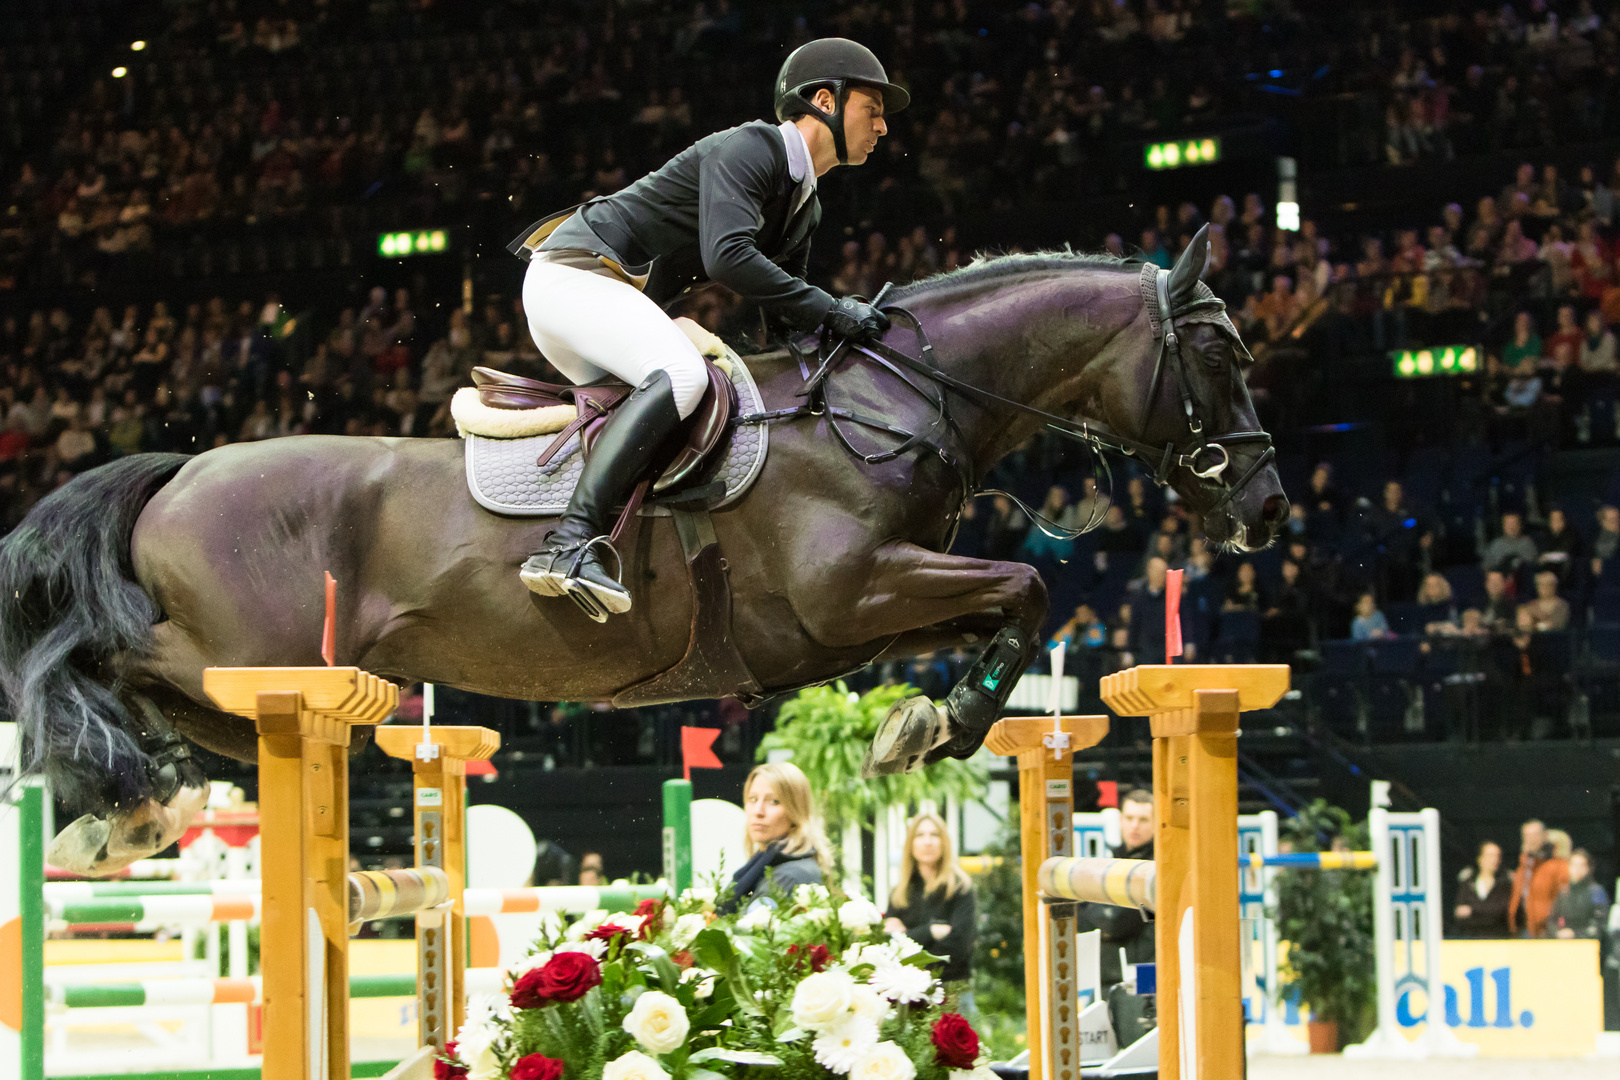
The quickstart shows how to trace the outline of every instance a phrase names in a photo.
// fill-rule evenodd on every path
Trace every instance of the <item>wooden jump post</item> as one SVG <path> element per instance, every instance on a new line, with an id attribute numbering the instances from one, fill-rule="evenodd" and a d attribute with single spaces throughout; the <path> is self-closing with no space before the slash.
<path id="1" fill-rule="evenodd" d="M 1103 678 L 1102 699 L 1117 715 L 1151 718 L 1156 858 L 1152 873 L 1126 860 L 1072 860 L 1072 752 L 1098 743 L 1107 730 L 1107 717 L 1063 718 L 1056 736 L 1052 717 L 1007 717 L 993 726 L 986 743 L 995 753 L 1019 757 L 1027 1003 L 1031 1080 L 1079 1080 L 1073 963 L 1066 987 L 1058 977 L 1062 958 L 1074 956 L 1073 922 L 1064 899 L 1155 907 L 1160 1080 L 1224 1080 L 1243 1075 L 1244 1050 L 1238 892 L 1236 745 L 1240 712 L 1273 706 L 1288 689 L 1289 669 L 1284 665 L 1144 665 Z M 1061 902 L 1043 912 L 1042 896 Z"/>
<path id="2" fill-rule="evenodd" d="M 259 802 L 261 822 L 261 965 L 263 988 L 263 1080 L 346 1080 L 350 1075 L 348 941 L 351 921 L 418 911 L 418 995 L 423 1047 L 390 1076 L 431 1076 L 431 1058 L 459 1023 L 465 951 L 461 917 L 445 917 L 459 908 L 465 885 L 465 761 L 487 759 L 500 745 L 497 733 L 480 727 L 382 728 L 375 735 L 384 752 L 414 761 L 417 870 L 353 875 L 349 874 L 348 751 L 352 727 L 378 725 L 396 710 L 399 690 L 395 686 L 355 667 L 211 668 L 204 671 L 204 690 L 220 708 L 255 720 L 259 737 Z"/>

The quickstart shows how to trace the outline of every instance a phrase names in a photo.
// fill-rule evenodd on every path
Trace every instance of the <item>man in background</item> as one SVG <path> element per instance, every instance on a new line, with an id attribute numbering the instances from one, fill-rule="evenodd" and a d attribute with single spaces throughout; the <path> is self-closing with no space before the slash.
<path id="1" fill-rule="evenodd" d="M 1511 932 L 1520 937 L 1537 938 L 1546 936 L 1546 925 L 1554 902 L 1568 881 L 1567 858 L 1558 858 L 1542 821 L 1531 819 L 1521 826 L 1521 847 L 1519 863 L 1513 878 L 1513 890 L 1509 905 L 1509 927 Z"/>
<path id="2" fill-rule="evenodd" d="M 1155 957 L 1155 939 L 1153 925 L 1137 909 L 1098 904 L 1083 903 L 1078 905 L 1076 927 L 1079 932 L 1101 930 L 1100 968 L 1103 993 L 1124 979 L 1121 955 L 1123 949 L 1125 962 L 1132 964 L 1151 963 Z M 1154 817 L 1152 792 L 1144 789 L 1133 789 L 1124 796 L 1120 808 L 1121 845 L 1110 852 L 1116 858 L 1151 861 L 1154 857 Z"/>

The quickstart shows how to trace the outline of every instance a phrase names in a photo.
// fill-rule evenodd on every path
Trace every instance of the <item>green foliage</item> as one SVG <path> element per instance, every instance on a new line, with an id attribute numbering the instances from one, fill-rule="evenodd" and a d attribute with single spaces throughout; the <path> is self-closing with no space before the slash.
<path id="1" fill-rule="evenodd" d="M 841 682 L 803 690 L 779 709 L 775 731 L 762 739 L 759 755 L 763 761 L 770 750 L 791 750 L 793 763 L 806 774 L 830 825 L 866 820 L 878 809 L 897 804 L 910 805 L 927 799 L 942 804 L 948 797 L 969 801 L 983 797 L 987 776 L 982 765 L 948 758 L 916 773 L 861 779 L 860 768 L 864 752 L 891 706 L 918 691 L 908 686 L 883 686 L 856 696 Z"/>
<path id="2" fill-rule="evenodd" d="M 1009 1061 L 1026 1047 L 1021 859 L 1018 817 L 1012 816 L 1005 822 L 1001 834 L 984 853 L 987 869 L 975 878 L 975 894 L 980 918 L 973 962 L 973 987 L 981 1025 L 993 1060 Z"/>
<path id="3" fill-rule="evenodd" d="M 1373 924 L 1373 875 L 1366 871 L 1290 869 L 1277 875 L 1278 906 L 1274 914 L 1280 938 L 1289 943 L 1286 966 L 1280 976 L 1283 990 L 1297 990 L 1317 1020 L 1338 1022 L 1343 1042 L 1358 1042 L 1370 1027 L 1376 1001 L 1376 966 Z M 1332 850 L 1332 840 L 1341 838 L 1350 850 L 1366 850 L 1369 842 L 1366 824 L 1355 825 L 1347 812 L 1319 798 L 1282 826 L 1283 838 L 1298 852 Z"/>

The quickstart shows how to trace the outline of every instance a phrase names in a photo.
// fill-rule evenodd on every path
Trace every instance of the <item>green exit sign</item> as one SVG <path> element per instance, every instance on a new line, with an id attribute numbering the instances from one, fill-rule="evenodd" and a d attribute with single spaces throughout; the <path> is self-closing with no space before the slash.
<path id="1" fill-rule="evenodd" d="M 1162 170 L 1210 164 L 1219 161 L 1221 157 L 1221 143 L 1218 137 L 1205 138 L 1149 144 L 1145 150 L 1145 165 L 1152 170 Z"/>
<path id="2" fill-rule="evenodd" d="M 1417 378 L 1476 373 L 1480 368 L 1478 347 L 1454 345 L 1416 350 L 1398 350 L 1390 352 L 1395 378 Z"/>
<path id="3" fill-rule="evenodd" d="M 399 257 L 424 254 L 441 253 L 447 249 L 448 241 L 445 229 L 378 234 L 378 254 L 385 257 Z"/>

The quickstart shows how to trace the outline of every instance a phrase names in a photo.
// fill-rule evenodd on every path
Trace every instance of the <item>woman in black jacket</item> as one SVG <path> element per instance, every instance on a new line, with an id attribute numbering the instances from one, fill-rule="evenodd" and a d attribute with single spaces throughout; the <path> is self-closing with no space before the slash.
<path id="1" fill-rule="evenodd" d="M 734 873 L 729 892 L 716 907 L 721 912 L 746 911 L 759 902 L 773 906 L 777 898 L 789 896 L 799 884 L 822 884 L 824 871 L 830 869 L 830 848 L 809 781 L 798 767 L 787 761 L 756 766 L 745 780 L 743 796 L 745 813 L 745 848 L 750 858 Z"/>
<path id="2" fill-rule="evenodd" d="M 1466 868 L 1460 875 L 1455 901 L 1456 935 L 1460 937 L 1483 938 L 1511 938 L 1508 912 L 1512 890 L 1512 876 L 1501 872 L 1501 848 L 1488 839 L 1480 845 L 1474 866 Z"/>
<path id="3" fill-rule="evenodd" d="M 957 863 L 945 823 L 936 813 L 921 813 L 910 822 L 903 849 L 899 882 L 890 896 L 885 926 L 893 934 L 906 934 L 933 955 L 944 957 L 940 975 L 945 982 L 967 980 L 971 973 L 971 957 L 976 935 L 976 909 L 972 882 Z"/>

